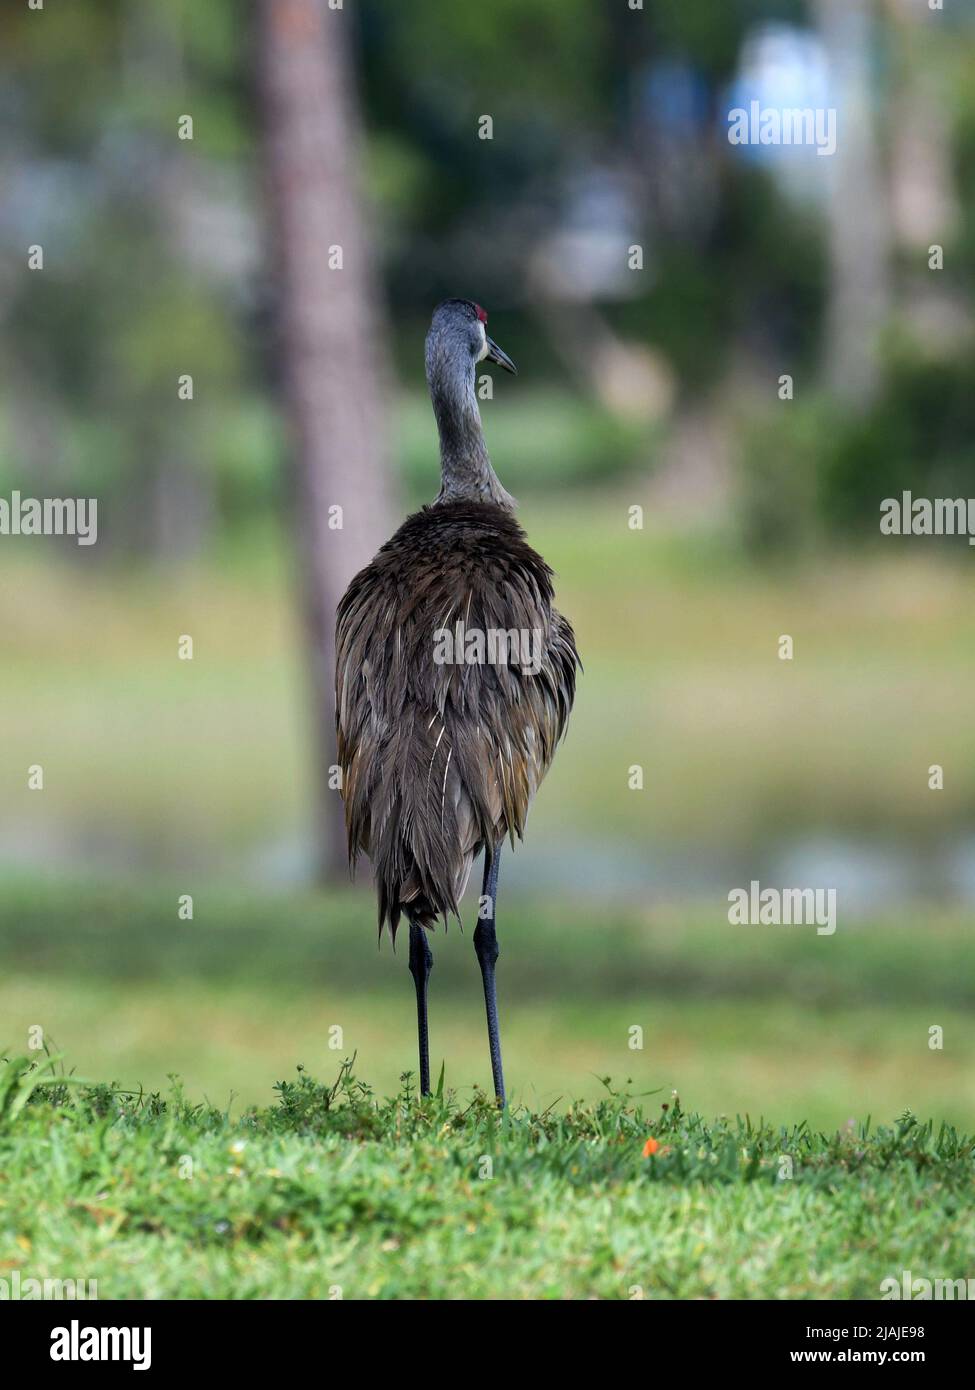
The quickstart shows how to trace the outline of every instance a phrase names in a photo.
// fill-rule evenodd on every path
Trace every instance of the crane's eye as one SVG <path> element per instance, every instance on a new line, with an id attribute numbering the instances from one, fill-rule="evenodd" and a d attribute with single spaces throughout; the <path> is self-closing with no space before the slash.
<path id="1" fill-rule="evenodd" d="M 478 320 L 483 324 L 486 324 L 488 320 L 488 316 L 485 310 L 480 305 L 475 304 L 475 309 Z"/>

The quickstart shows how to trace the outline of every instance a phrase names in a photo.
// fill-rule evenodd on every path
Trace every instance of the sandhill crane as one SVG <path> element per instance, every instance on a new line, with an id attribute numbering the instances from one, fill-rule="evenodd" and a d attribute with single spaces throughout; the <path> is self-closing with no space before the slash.
<path id="1" fill-rule="evenodd" d="M 426 374 L 439 433 L 442 482 L 436 501 L 410 516 L 351 583 L 337 610 L 336 705 L 338 749 L 351 867 L 361 851 L 371 858 L 378 893 L 379 931 L 386 923 L 394 940 L 401 913 L 409 920 L 409 966 L 416 988 L 421 1095 L 430 1093 L 427 992 L 433 957 L 426 935 L 440 917 L 457 916 L 474 860 L 484 850 L 483 888 L 473 940 L 482 975 L 494 1088 L 499 1104 L 505 1099 L 495 988 L 497 887 L 501 844 L 506 836 L 521 838 L 531 802 L 552 760 L 572 708 L 578 659 L 572 627 L 553 607 L 552 571 L 528 543 L 487 453 L 475 389 L 476 364 L 485 359 L 516 375 L 515 365 L 486 333 L 487 313 L 471 300 L 450 299 L 437 306 L 426 341 Z"/>

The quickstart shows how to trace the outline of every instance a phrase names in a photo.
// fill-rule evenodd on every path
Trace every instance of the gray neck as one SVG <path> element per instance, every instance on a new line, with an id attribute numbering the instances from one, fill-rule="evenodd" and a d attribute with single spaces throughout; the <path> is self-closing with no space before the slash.
<path id="1" fill-rule="evenodd" d="M 514 509 L 515 501 L 505 490 L 493 469 L 484 439 L 475 388 L 475 362 L 473 358 L 466 360 L 455 353 L 434 351 L 427 360 L 427 377 L 439 433 L 442 477 L 441 488 L 435 502 L 474 501 L 489 502 L 510 510 Z"/>

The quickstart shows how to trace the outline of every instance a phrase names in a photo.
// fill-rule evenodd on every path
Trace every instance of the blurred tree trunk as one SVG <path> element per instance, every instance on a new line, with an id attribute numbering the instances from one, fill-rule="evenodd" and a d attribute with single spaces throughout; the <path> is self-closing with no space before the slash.
<path id="1" fill-rule="evenodd" d="M 334 630 L 336 606 L 349 580 L 389 534 L 392 507 L 382 425 L 386 379 L 357 177 L 361 133 L 350 71 L 348 10 L 328 8 L 325 0 L 259 0 L 258 55 L 266 172 L 272 224 L 271 263 L 278 278 L 280 364 L 292 436 L 297 549 L 315 721 L 319 853 L 322 877 L 346 876 L 345 838 L 338 791 L 329 788 L 329 770 L 336 760 L 334 729 Z"/>
<path id="2" fill-rule="evenodd" d="M 834 156 L 828 208 L 830 263 L 830 285 L 824 358 L 827 381 L 832 391 L 854 409 L 868 410 L 880 382 L 880 336 L 890 314 L 892 253 L 888 189 L 876 138 L 870 72 L 872 45 L 876 42 L 875 11 L 872 0 L 858 4 L 845 0 L 815 0 L 819 31 L 828 53 L 837 115 L 837 148 Z"/>
<path id="3" fill-rule="evenodd" d="M 897 78 L 886 128 L 890 145 L 892 222 L 898 247 L 903 248 L 898 285 L 898 315 L 925 350 L 946 357 L 965 351 L 963 344 L 970 331 L 970 304 L 960 295 L 958 283 L 931 271 L 928 258 L 931 247 L 951 245 L 958 233 L 962 219 L 952 128 L 953 108 L 944 93 L 946 49 L 955 42 L 939 14 L 926 8 L 903 5 L 891 12 L 891 67 Z"/>

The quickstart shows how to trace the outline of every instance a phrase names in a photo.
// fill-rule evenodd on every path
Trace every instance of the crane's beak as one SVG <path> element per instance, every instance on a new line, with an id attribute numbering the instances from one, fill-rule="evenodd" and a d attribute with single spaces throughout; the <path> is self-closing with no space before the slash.
<path id="1" fill-rule="evenodd" d="M 517 368 L 510 358 L 490 337 L 486 337 L 487 348 L 486 359 L 500 366 L 512 374 L 517 375 Z"/>

